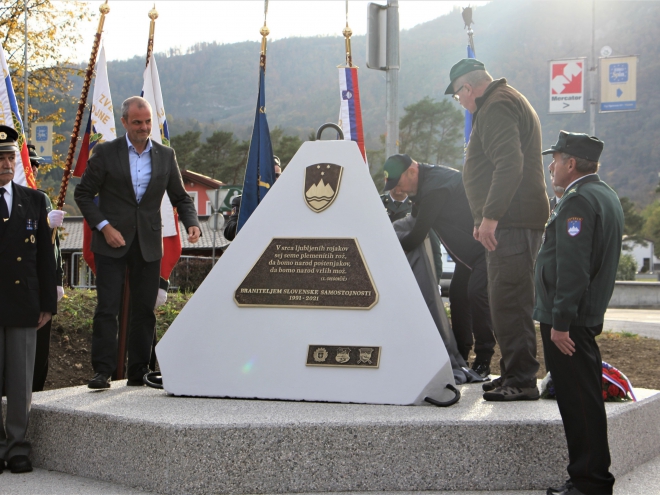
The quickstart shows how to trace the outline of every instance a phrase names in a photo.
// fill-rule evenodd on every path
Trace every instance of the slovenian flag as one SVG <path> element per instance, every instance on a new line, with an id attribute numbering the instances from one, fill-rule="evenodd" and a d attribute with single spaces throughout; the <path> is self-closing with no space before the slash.
<path id="1" fill-rule="evenodd" d="M 472 130 L 472 114 L 467 110 L 465 110 L 464 140 L 464 158 L 466 155 L 467 148 Z M 467 58 L 472 58 L 472 59 L 476 58 L 473 49 L 469 43 L 467 46 Z"/>
<path id="2" fill-rule="evenodd" d="M 144 81 L 142 95 L 150 104 L 152 109 L 152 130 L 151 139 L 161 145 L 170 146 L 169 132 L 155 57 L 152 52 L 148 64 L 144 72 Z M 161 278 L 169 280 L 171 272 L 178 261 L 182 251 L 182 247 L 178 222 L 178 216 L 169 199 L 166 192 L 162 198 L 161 211 L 161 216 L 163 227 L 162 233 L 163 237 L 163 257 L 161 261 Z"/>
<path id="3" fill-rule="evenodd" d="M 18 108 L 9 70 L 4 51 L 0 44 L 0 67 L 2 70 L 4 80 L 4 84 L 0 83 L 0 124 L 6 125 L 15 129 L 18 133 L 18 147 L 20 151 L 16 157 L 15 175 L 13 181 L 18 184 L 36 189 L 36 183 L 32 171 L 29 159 L 29 154 L 22 121 Z"/>
<path id="4" fill-rule="evenodd" d="M 275 174 L 272 147 L 266 114 L 265 93 L 265 56 L 262 56 L 259 72 L 259 84 L 258 97 L 251 141 L 248 156 L 237 229 L 237 234 L 275 182 Z"/>
<path id="5" fill-rule="evenodd" d="M 340 104 L 340 118 L 339 125 L 343 131 L 345 140 L 351 140 L 357 143 L 364 160 L 367 162 L 365 147 L 361 111 L 360 96 L 357 71 L 357 67 L 340 67 L 339 72 Z"/>
<path id="6" fill-rule="evenodd" d="M 81 177 L 86 169 L 87 163 L 97 143 L 108 141 L 116 139 L 116 131 L 111 94 L 108 79 L 106 57 L 104 47 L 102 46 L 98 57 L 91 109 L 81 147 L 73 174 L 74 177 Z M 83 258 L 93 272 L 95 273 L 95 264 L 94 255 L 91 249 L 92 230 L 85 219 L 83 225 Z"/>

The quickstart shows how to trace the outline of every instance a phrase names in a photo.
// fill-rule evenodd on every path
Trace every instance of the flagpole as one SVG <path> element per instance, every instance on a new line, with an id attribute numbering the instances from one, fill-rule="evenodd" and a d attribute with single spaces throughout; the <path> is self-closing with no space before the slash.
<path id="1" fill-rule="evenodd" d="M 155 21 L 158 17 L 158 12 L 157 12 L 154 3 L 154 7 L 149 11 L 148 16 L 151 19 L 150 26 L 148 44 L 147 50 L 146 61 L 145 67 L 149 65 L 149 61 L 151 56 L 153 52 L 154 36 L 155 32 Z"/>
<path id="2" fill-rule="evenodd" d="M 90 57 L 85 75 L 77 112 L 72 132 L 67 156 L 56 208 L 61 210 L 64 204 L 66 193 L 71 175 L 74 155 L 76 150 L 81 122 L 89 91 L 91 80 L 93 74 L 103 29 L 105 16 L 111 11 L 108 5 L 108 0 L 98 8 L 101 14 Z"/>
<path id="3" fill-rule="evenodd" d="M 268 0 L 264 0 L 264 24 L 259 31 L 262 36 L 261 48 L 260 57 L 260 66 L 263 67 L 265 72 L 266 64 L 267 36 L 269 35 L 270 31 L 267 24 Z"/>
<path id="4" fill-rule="evenodd" d="M 350 38 L 353 34 L 351 28 L 349 27 L 348 16 L 348 0 L 346 0 L 346 26 L 342 32 L 345 38 L 346 62 L 346 67 L 353 67 L 351 43 Z"/>

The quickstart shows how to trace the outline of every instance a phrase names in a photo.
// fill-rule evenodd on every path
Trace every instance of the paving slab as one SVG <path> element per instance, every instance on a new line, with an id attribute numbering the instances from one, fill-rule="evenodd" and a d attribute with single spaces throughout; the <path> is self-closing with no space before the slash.
<path id="1" fill-rule="evenodd" d="M 120 495 L 138 495 L 157 494 L 140 490 L 117 484 L 104 482 L 37 468 L 33 473 L 22 475 L 7 475 L 0 479 L 0 495 Z M 617 478 L 615 486 L 615 495 L 660 495 L 660 456 Z M 436 491 L 414 492 L 333 492 L 333 495 L 345 495 L 363 493 L 370 495 L 502 495 L 540 495 L 546 492 L 542 490 L 514 491 Z"/>
<path id="2" fill-rule="evenodd" d="M 125 382 L 113 382 L 111 390 L 96 392 L 80 386 L 34 394 L 29 436 L 33 443 L 35 466 L 84 477 L 137 487 L 159 493 L 273 493 L 462 490 L 503 490 L 540 489 L 564 480 L 567 457 L 562 424 L 554 401 L 491 403 L 483 401 L 479 385 L 462 386 L 462 400 L 451 408 L 362 405 L 251 400 L 175 398 L 157 390 L 124 386 Z M 660 392 L 638 389 L 639 403 L 607 403 L 607 407 L 614 474 L 620 476 L 660 454 Z"/>

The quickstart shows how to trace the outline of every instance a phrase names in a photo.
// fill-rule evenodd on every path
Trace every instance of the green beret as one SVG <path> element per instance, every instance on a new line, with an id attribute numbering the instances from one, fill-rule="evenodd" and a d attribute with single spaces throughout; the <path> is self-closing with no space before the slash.
<path id="1" fill-rule="evenodd" d="M 385 161 L 384 168 L 384 172 L 386 180 L 385 190 L 390 190 L 396 187 L 401 176 L 410 166 L 412 163 L 412 159 L 406 154 L 396 154 L 391 156 Z"/>

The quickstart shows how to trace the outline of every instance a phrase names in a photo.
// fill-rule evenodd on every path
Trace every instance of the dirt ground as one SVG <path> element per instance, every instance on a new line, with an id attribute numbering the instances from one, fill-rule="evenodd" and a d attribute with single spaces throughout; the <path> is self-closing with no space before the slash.
<path id="1" fill-rule="evenodd" d="M 605 332 L 598 340 L 603 360 L 616 367 L 628 377 L 634 387 L 648 388 L 660 390 L 660 376 L 657 372 L 660 367 L 660 340 L 624 334 Z M 54 328 L 51 334 L 51 352 L 49 372 L 46 384 L 46 390 L 85 384 L 93 375 L 90 359 L 91 343 L 91 333 L 84 330 L 77 333 L 63 333 L 64 329 L 60 326 Z M 541 364 L 538 377 L 543 378 L 547 372 L 544 365 L 540 333 L 537 332 L 538 344 L 538 357 Z M 498 364 L 501 355 L 497 346 L 492 362 L 492 372 L 499 374 Z"/>
<path id="2" fill-rule="evenodd" d="M 642 337 L 627 333 L 605 332 L 597 338 L 603 360 L 618 369 L 628 377 L 633 387 L 647 388 L 660 390 L 660 377 L 656 372 L 660 365 L 660 340 Z M 540 364 L 540 368 L 537 377 L 543 379 L 547 373 L 543 357 L 543 347 L 540 333 L 537 328 L 537 358 Z M 499 362 L 501 355 L 498 345 L 496 346 L 495 353 L 491 362 L 491 371 L 495 374 L 499 374 Z M 474 358 L 472 353 L 470 360 Z"/>

